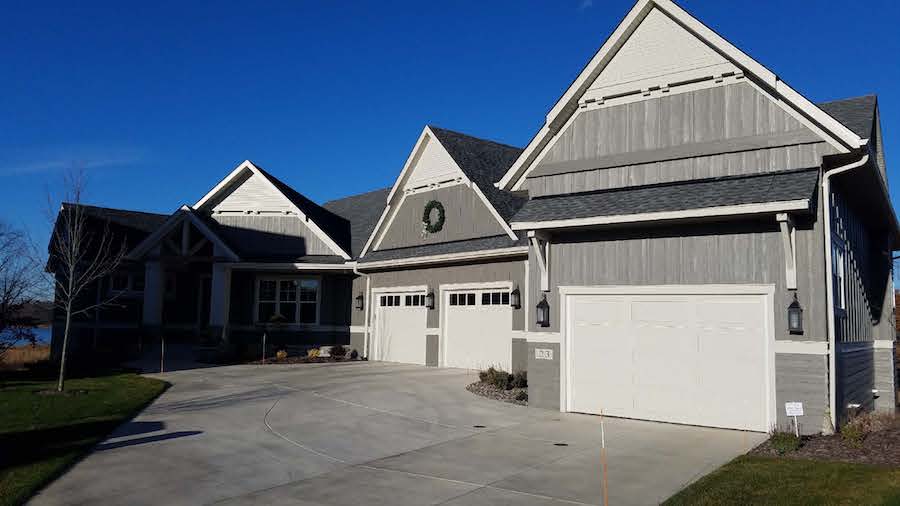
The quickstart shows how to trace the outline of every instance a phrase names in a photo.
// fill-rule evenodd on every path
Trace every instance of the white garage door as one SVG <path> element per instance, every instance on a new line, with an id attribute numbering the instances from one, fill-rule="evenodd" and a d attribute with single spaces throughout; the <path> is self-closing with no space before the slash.
<path id="1" fill-rule="evenodd" d="M 425 365 L 426 355 L 426 339 L 425 334 L 427 310 L 425 304 L 425 292 L 417 293 L 402 293 L 380 294 L 375 297 L 378 303 L 376 318 L 376 346 L 375 355 L 377 360 Z"/>
<path id="2" fill-rule="evenodd" d="M 510 290 L 506 288 L 497 289 L 457 290 L 444 293 L 444 366 L 480 370 L 492 366 L 501 368 L 508 372 L 511 368 L 512 312 L 510 305 Z"/>
<path id="3" fill-rule="evenodd" d="M 569 384 L 568 410 L 642 419 L 698 425 L 768 431 L 767 412 L 767 298 L 762 295 L 637 295 L 567 295 L 569 354 L 567 375 Z"/>

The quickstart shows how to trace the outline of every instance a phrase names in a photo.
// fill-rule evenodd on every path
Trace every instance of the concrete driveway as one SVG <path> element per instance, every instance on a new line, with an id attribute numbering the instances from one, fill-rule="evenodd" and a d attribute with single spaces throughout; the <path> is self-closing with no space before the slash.
<path id="1" fill-rule="evenodd" d="M 511 505 L 602 504 L 599 418 L 520 407 L 476 397 L 463 389 L 474 378 L 472 373 L 458 370 L 363 362 L 350 364 L 239 366 L 181 371 L 160 375 L 174 386 L 132 422 L 124 425 L 88 457 L 34 498 L 33 504 L 125 504 L 396 505 L 441 504 L 456 505 L 506 504 Z M 760 442 L 761 434 L 606 418 L 610 504 L 654 504 Z"/>

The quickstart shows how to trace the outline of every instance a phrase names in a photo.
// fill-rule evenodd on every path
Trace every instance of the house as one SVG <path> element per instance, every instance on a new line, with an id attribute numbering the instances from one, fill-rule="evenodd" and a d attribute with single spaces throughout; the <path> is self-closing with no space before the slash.
<path id="1" fill-rule="evenodd" d="M 756 431 L 788 426 L 785 402 L 803 403 L 802 432 L 830 431 L 858 410 L 892 409 L 896 406 L 891 253 L 900 247 L 900 230 L 889 199 L 877 99 L 872 95 L 814 105 L 770 71 L 669 0 L 639 0 L 551 109 L 524 150 L 427 125 L 391 188 L 317 205 L 253 163 L 245 161 L 201 199 L 166 216 L 135 215 L 135 231 L 144 235 L 128 254 L 130 272 L 109 282 L 135 296 L 131 320 L 121 322 L 144 336 L 174 331 L 203 332 L 226 341 L 259 340 L 260 325 L 281 314 L 288 338 L 312 344 L 344 343 L 371 359 L 434 366 L 478 369 L 490 366 L 527 371 L 531 407 Z M 100 318 L 81 324 L 95 334 L 113 324 Z"/>

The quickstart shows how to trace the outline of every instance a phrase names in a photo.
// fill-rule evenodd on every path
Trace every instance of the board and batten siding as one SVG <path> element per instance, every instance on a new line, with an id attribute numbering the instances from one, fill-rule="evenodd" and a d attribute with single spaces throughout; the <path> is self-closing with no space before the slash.
<path id="1" fill-rule="evenodd" d="M 788 334 L 786 308 L 793 299 L 793 294 L 786 289 L 784 251 L 779 229 L 774 217 L 764 219 L 688 225 L 672 225 L 656 228 L 650 227 L 587 232 L 560 233 L 553 236 L 550 249 L 550 291 L 546 293 L 551 310 L 550 327 L 542 328 L 529 318 L 529 332 L 557 332 L 559 328 L 559 286 L 753 284 L 771 284 L 775 286 L 775 339 L 790 340 L 825 341 L 827 337 L 824 289 L 825 285 L 823 233 L 820 220 L 810 216 L 797 219 L 796 241 L 797 245 L 798 298 L 804 309 L 804 336 Z M 530 260 L 530 301 L 540 301 L 539 268 L 532 254 Z M 817 214 L 821 217 L 822 211 L 820 203 Z"/>
<path id="2" fill-rule="evenodd" d="M 888 249 L 888 236 L 874 236 L 869 228 L 841 195 L 839 188 L 835 187 L 831 198 L 832 208 L 833 238 L 845 244 L 844 267 L 844 290 L 845 306 L 844 311 L 837 311 L 836 322 L 837 340 L 841 342 L 856 342 L 880 339 L 894 339 L 893 296 L 891 288 L 891 266 L 889 258 L 884 252 Z"/>
<path id="3" fill-rule="evenodd" d="M 468 283 L 510 282 L 524 293 L 525 277 L 525 259 L 514 260 L 486 263 L 457 265 L 437 267 L 405 268 L 404 270 L 375 272 L 370 274 L 371 288 L 382 288 L 426 285 L 435 295 L 435 309 L 427 311 L 427 328 L 439 328 L 441 320 L 440 309 L 440 285 Z M 524 330 L 525 316 L 532 314 L 526 310 L 523 299 L 523 308 L 513 311 L 512 330 Z M 372 301 L 372 310 L 376 309 L 376 302 Z"/>
<path id="4" fill-rule="evenodd" d="M 871 347 L 865 346 L 860 348 L 845 350 L 840 349 L 836 357 L 836 367 L 838 388 L 836 398 L 839 424 L 847 419 L 847 405 L 858 404 L 862 409 L 867 410 L 872 409 L 874 402 L 874 396 L 872 391 L 874 387 L 875 377 L 874 351 Z"/>
<path id="5" fill-rule="evenodd" d="M 276 254 L 294 257 L 309 255 L 335 255 L 336 253 L 327 245 L 296 215 L 215 214 L 211 217 L 220 225 L 219 230 L 228 244 L 232 244 L 240 251 L 245 251 L 265 256 Z"/>
<path id="6" fill-rule="evenodd" d="M 815 167 L 821 165 L 821 156 L 835 152 L 832 147 L 748 83 L 740 82 L 613 106 L 582 111 L 559 136 L 544 158 L 527 179 L 525 185 L 532 197 L 703 178 Z"/>
<path id="7" fill-rule="evenodd" d="M 504 229 L 485 204 L 467 184 L 458 184 L 406 196 L 376 249 L 381 250 L 417 246 L 501 235 L 505 234 Z M 441 231 L 423 235 L 423 214 L 425 206 L 431 200 L 440 201 L 445 210 L 445 221 Z"/>

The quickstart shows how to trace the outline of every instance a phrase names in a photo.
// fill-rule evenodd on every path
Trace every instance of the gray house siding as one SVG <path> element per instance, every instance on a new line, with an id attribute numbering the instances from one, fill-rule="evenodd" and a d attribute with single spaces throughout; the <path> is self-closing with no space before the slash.
<path id="1" fill-rule="evenodd" d="M 778 226 L 773 216 L 760 220 L 689 225 L 674 225 L 663 228 L 640 228 L 557 234 L 551 240 L 550 263 L 550 291 L 546 294 L 551 310 L 550 327 L 542 328 L 529 318 L 529 332 L 559 332 L 558 286 L 705 284 L 775 284 L 775 339 L 818 341 L 827 340 L 824 292 L 824 254 L 820 221 L 813 222 L 811 217 L 797 222 L 798 298 L 804 309 L 804 335 L 798 336 L 788 334 L 786 308 L 794 298 L 785 285 L 784 251 Z M 529 271 L 531 276 L 529 301 L 538 301 L 543 294 L 540 290 L 540 272 L 535 258 L 531 257 Z"/>
<path id="2" fill-rule="evenodd" d="M 873 354 L 874 372 L 874 386 L 877 391 L 877 396 L 875 400 L 875 409 L 884 411 L 895 412 L 897 405 L 897 371 L 895 361 L 895 351 L 892 347 L 887 349 L 875 349 Z M 896 348 L 896 342 L 892 345 Z"/>
<path id="3" fill-rule="evenodd" d="M 836 367 L 838 388 L 836 401 L 838 420 L 840 424 L 847 419 L 849 405 L 859 405 L 860 409 L 867 411 L 874 407 L 874 397 L 873 393 L 875 368 L 874 363 L 874 350 L 868 347 L 841 351 L 840 347 L 836 359 Z"/>
<path id="4" fill-rule="evenodd" d="M 775 358 L 776 380 L 776 396 L 777 428 L 790 431 L 792 422 L 785 414 L 784 402 L 804 402 L 804 416 L 797 418 L 802 434 L 818 433 L 830 428 L 830 421 L 827 416 L 829 402 L 828 379 L 828 355 L 782 354 L 777 354 Z"/>
<path id="5" fill-rule="evenodd" d="M 503 228 L 484 203 L 468 185 L 461 184 L 407 196 L 390 225 L 378 247 L 379 250 L 416 246 L 500 235 L 505 233 Z M 445 222 L 441 231 L 431 234 L 422 235 L 422 219 L 425 206 L 431 199 L 441 202 L 445 210 Z"/>
<path id="6" fill-rule="evenodd" d="M 330 248 L 296 215 L 254 215 L 232 214 L 215 214 L 211 216 L 219 225 L 217 230 L 228 244 L 233 245 L 244 254 L 265 256 L 280 255 L 299 257 L 309 255 L 334 255 L 335 251 Z"/>
<path id="7" fill-rule="evenodd" d="M 823 155 L 832 153 L 834 149 L 746 82 L 667 96 L 584 112 L 564 131 L 525 183 L 531 197 L 719 176 L 744 174 L 819 166 Z"/>
<path id="8" fill-rule="evenodd" d="M 560 378 L 561 374 L 560 361 L 560 345 L 556 343 L 527 342 L 527 359 L 529 406 L 544 409 L 559 410 L 560 404 Z M 535 359 L 535 349 L 552 349 L 553 360 Z"/>
<path id="9" fill-rule="evenodd" d="M 475 264 L 465 264 L 436 267 L 408 267 L 403 270 L 375 272 L 370 273 L 371 288 L 382 288 L 425 285 L 438 296 L 440 285 L 449 284 L 511 281 L 515 287 L 520 287 L 520 291 L 524 291 L 524 259 Z M 434 309 L 427 312 L 427 328 L 440 328 L 440 302 L 436 300 Z M 513 330 L 524 330 L 524 321 L 525 313 L 524 308 L 513 311 Z"/>

